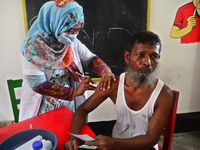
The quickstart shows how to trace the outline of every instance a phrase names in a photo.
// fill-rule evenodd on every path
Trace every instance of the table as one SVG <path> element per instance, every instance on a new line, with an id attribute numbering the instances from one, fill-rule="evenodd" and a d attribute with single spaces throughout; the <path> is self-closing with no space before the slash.
<path id="1" fill-rule="evenodd" d="M 49 130 L 56 134 L 58 141 L 57 150 L 63 150 L 63 144 L 67 141 L 69 137 L 69 133 L 71 128 L 71 124 L 72 118 L 74 113 L 72 111 L 65 107 L 62 107 L 47 113 L 22 121 L 6 127 L 0 129 L 0 143 L 7 138 L 12 135 L 21 131 L 27 130 L 30 129 L 30 124 L 32 124 L 32 127 L 35 128 L 41 128 Z M 82 127 L 81 132 L 81 134 L 87 134 L 92 137 L 92 136 L 96 136 L 95 135 L 92 130 L 91 130 L 87 124 L 86 124 Z"/>

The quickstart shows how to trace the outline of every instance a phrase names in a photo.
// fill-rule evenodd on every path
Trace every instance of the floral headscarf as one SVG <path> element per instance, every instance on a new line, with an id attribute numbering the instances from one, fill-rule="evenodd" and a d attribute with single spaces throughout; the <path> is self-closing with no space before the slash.
<path id="1" fill-rule="evenodd" d="M 84 20 L 83 9 L 77 2 L 70 0 L 71 1 L 66 3 L 62 7 L 56 6 L 55 1 L 50 1 L 44 4 L 41 8 L 39 12 L 38 17 L 33 24 L 28 32 L 27 37 L 22 44 L 20 49 L 24 57 L 30 62 L 38 66 L 40 66 L 46 69 L 51 69 L 49 70 L 58 69 L 62 69 L 68 66 L 73 63 L 74 59 L 74 54 L 72 49 L 70 45 L 65 46 L 57 41 L 57 38 L 60 33 L 69 29 L 75 25 L 79 23 L 84 24 Z"/>

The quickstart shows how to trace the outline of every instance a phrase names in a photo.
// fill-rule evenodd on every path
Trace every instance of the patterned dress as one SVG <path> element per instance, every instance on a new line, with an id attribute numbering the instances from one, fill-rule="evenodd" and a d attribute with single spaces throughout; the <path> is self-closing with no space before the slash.
<path id="1" fill-rule="evenodd" d="M 68 108 L 74 112 L 75 112 L 75 104 L 73 99 L 73 101 L 69 101 L 56 98 L 49 96 L 43 96 L 42 102 L 38 114 L 42 114 L 53 110 L 61 107 L 64 106 Z M 50 81 L 51 82 L 58 85 L 65 87 L 71 87 L 69 82 L 70 74 L 67 68 L 62 70 L 55 70 L 53 71 L 51 76 Z"/>

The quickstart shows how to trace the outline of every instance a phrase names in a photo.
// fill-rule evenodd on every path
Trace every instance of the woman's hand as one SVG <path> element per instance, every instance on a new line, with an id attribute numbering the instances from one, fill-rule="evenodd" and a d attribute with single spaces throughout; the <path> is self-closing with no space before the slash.
<path id="1" fill-rule="evenodd" d="M 105 71 L 104 69 L 102 73 L 101 82 L 99 83 L 100 85 L 100 89 L 104 91 L 107 89 L 110 89 L 111 88 L 112 80 L 116 81 L 116 80 L 115 76 L 110 69 L 105 69 Z"/>
<path id="2" fill-rule="evenodd" d="M 94 81 L 88 76 L 84 76 L 81 82 L 76 90 L 75 95 L 75 96 L 79 96 L 83 94 L 86 90 L 94 90 L 97 88 L 94 86 L 90 85 L 90 83 L 94 84 Z"/>

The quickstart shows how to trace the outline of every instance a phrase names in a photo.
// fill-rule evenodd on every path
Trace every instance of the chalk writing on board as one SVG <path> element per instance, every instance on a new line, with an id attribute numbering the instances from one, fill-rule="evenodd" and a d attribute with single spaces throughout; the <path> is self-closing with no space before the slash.
<path id="1" fill-rule="evenodd" d="M 32 25 L 37 18 L 39 16 L 36 16 L 32 18 L 29 22 L 29 26 L 33 26 Z"/>
<path id="2" fill-rule="evenodd" d="M 92 41 L 89 36 L 86 32 L 86 31 L 82 29 L 82 30 L 85 34 L 90 42 L 90 44 L 94 46 L 94 34 L 95 36 L 94 32 L 95 34 L 95 28 L 93 31 Z"/>
<path id="3" fill-rule="evenodd" d="M 92 46 L 94 46 L 95 40 L 94 42 L 95 33 L 95 29 L 93 29 L 92 40 L 84 29 L 82 29 L 83 33 L 85 34 L 89 41 Z M 108 37 L 108 39 L 110 39 L 109 35 L 110 35 L 111 30 L 123 30 L 127 32 L 131 35 L 133 35 L 131 32 L 126 29 L 119 27 L 115 27 L 113 28 L 109 28 L 108 33 L 107 31 Z"/>
<path id="4" fill-rule="evenodd" d="M 82 29 L 83 33 L 85 34 L 89 41 L 92 46 L 94 46 L 95 40 L 94 42 L 95 33 L 95 29 L 93 29 L 92 40 L 84 29 Z M 108 35 L 108 39 L 110 39 L 110 37 L 109 36 L 111 31 L 114 30 L 123 30 L 127 32 L 131 35 L 133 34 L 128 30 L 120 27 L 112 27 L 114 28 L 109 28 L 107 33 Z M 38 17 L 39 16 L 34 16 L 29 22 L 29 26 L 31 27 L 34 22 Z"/>
<path id="5" fill-rule="evenodd" d="M 131 32 L 126 29 L 118 27 L 113 27 L 115 28 L 109 28 L 108 33 L 109 36 L 111 30 L 124 30 L 130 34 L 131 35 L 133 35 Z"/>

